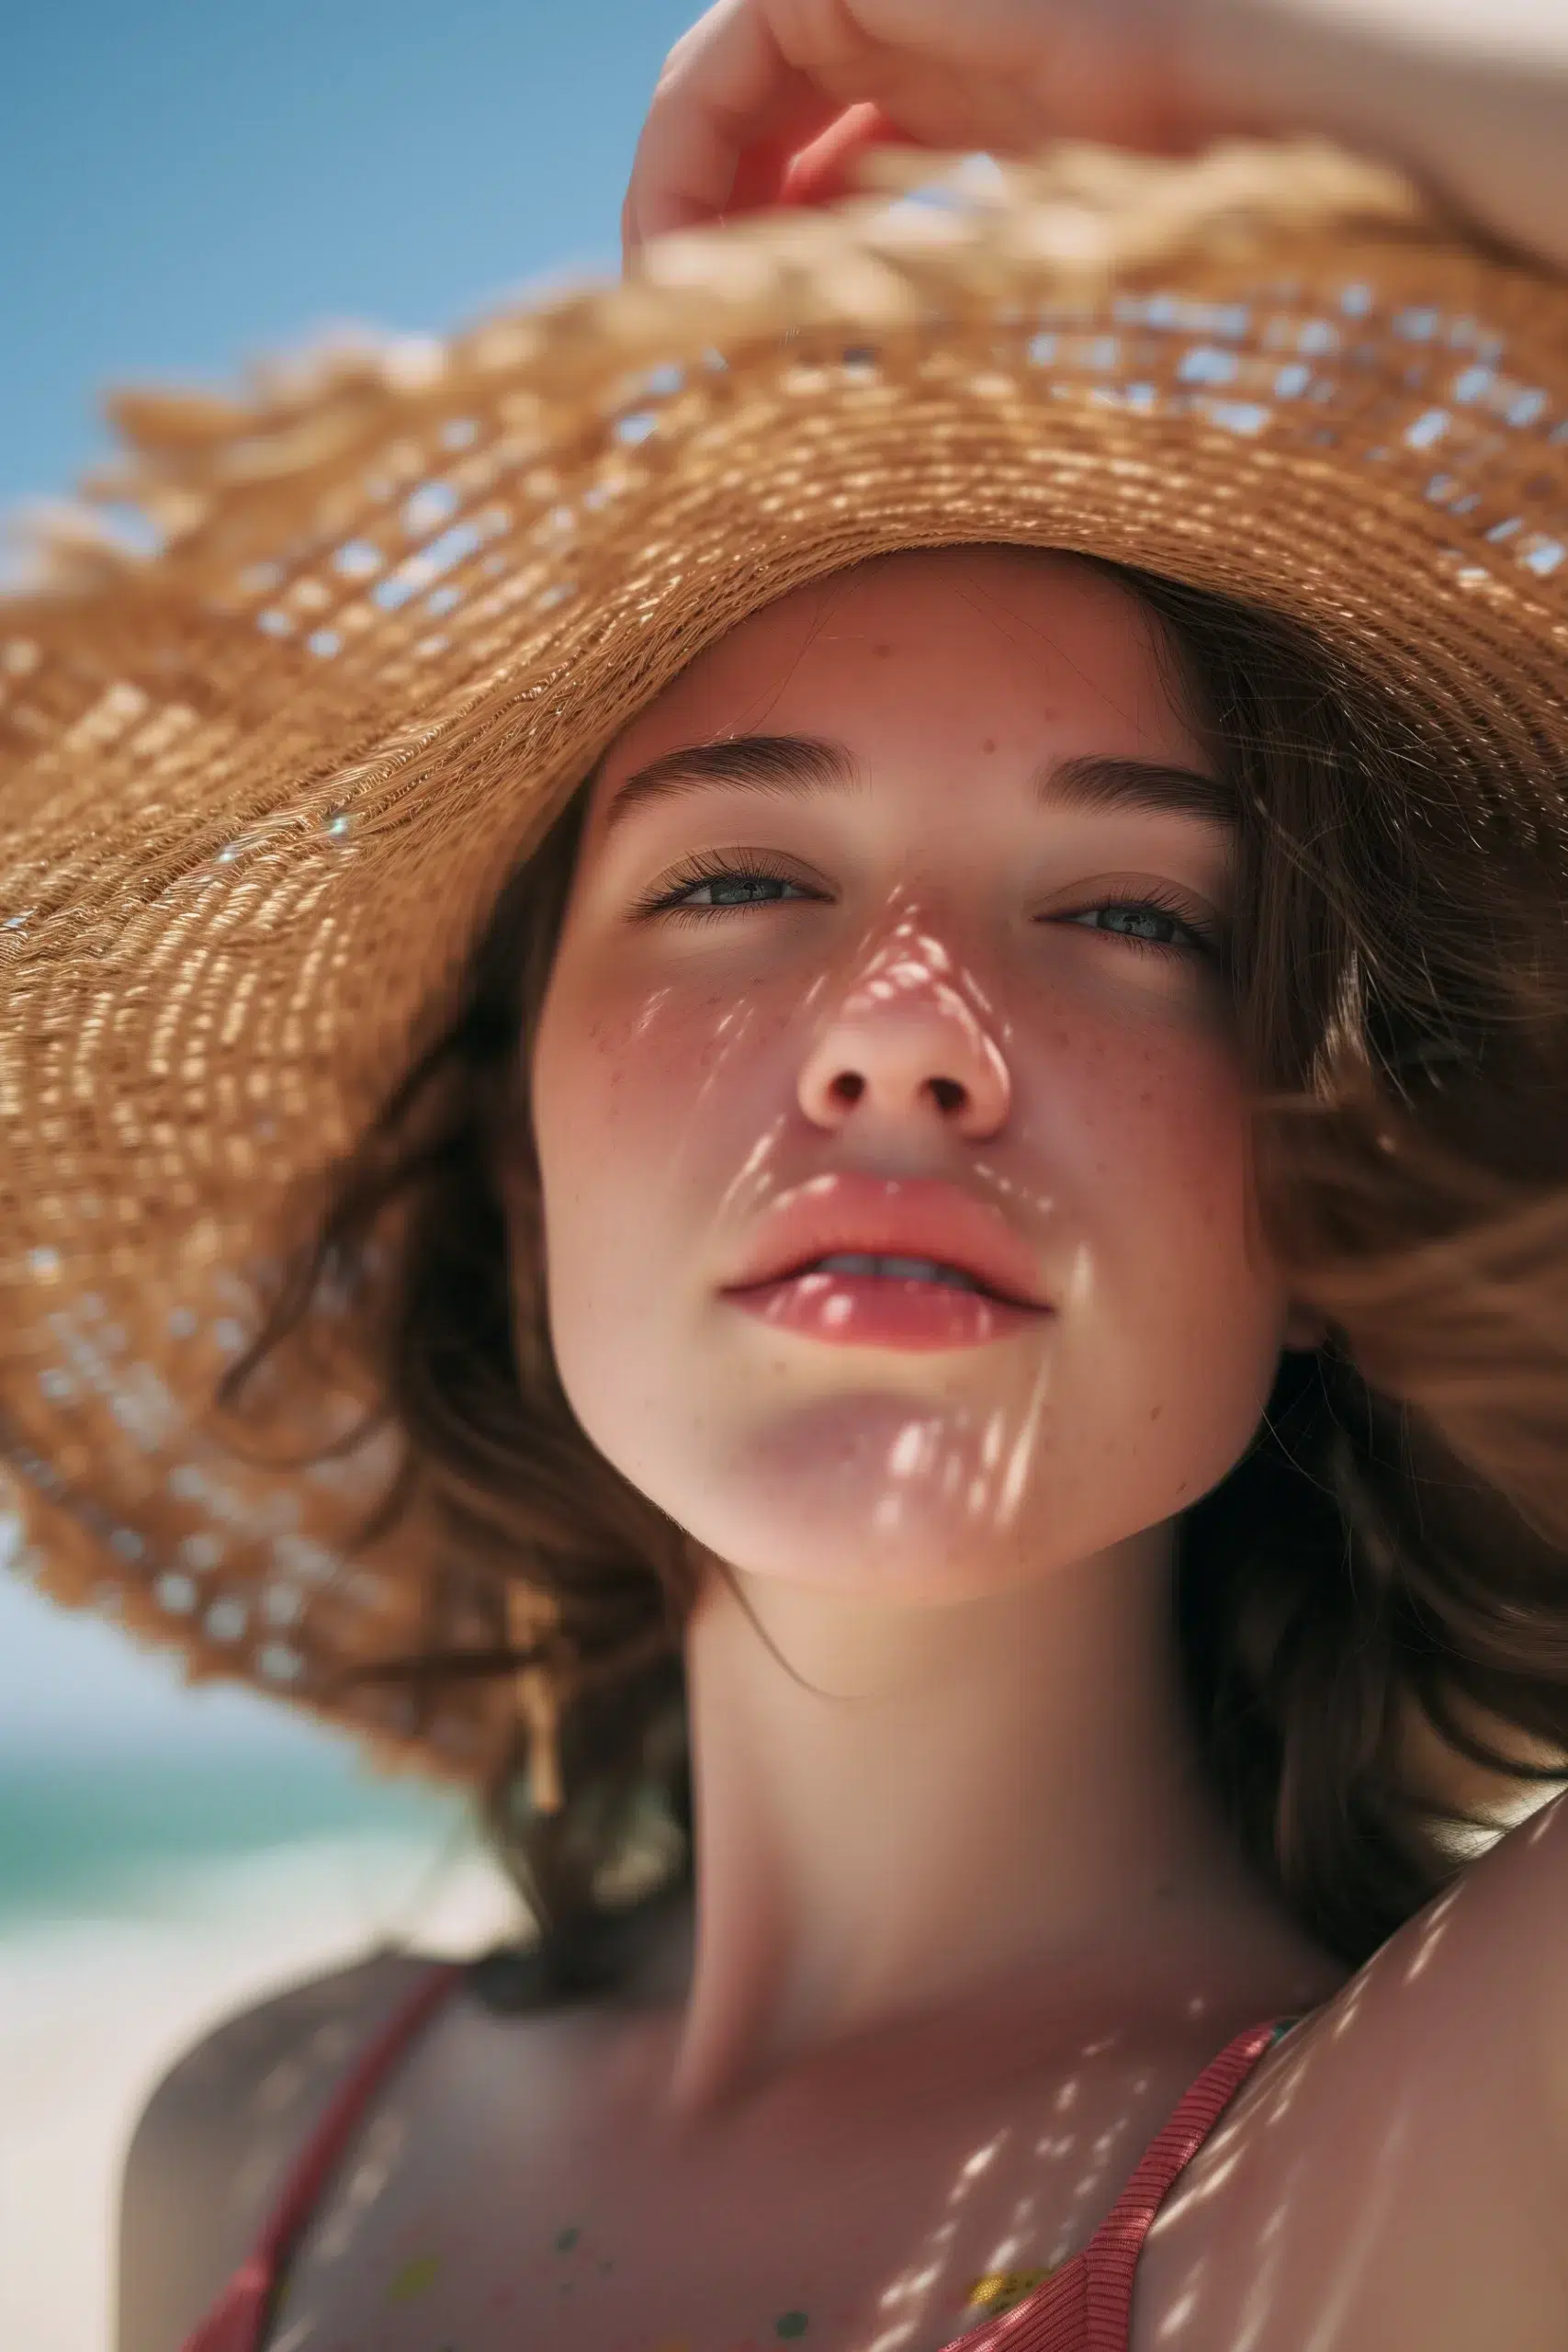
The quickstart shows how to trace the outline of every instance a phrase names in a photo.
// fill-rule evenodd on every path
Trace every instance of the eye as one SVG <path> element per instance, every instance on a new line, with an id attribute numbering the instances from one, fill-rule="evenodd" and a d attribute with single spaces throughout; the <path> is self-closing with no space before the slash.
<path id="1" fill-rule="evenodd" d="M 1055 920 L 1101 931 L 1145 952 L 1219 957 L 1224 947 L 1220 927 L 1212 918 L 1168 902 L 1157 891 L 1139 898 L 1109 899 Z"/>
<path id="2" fill-rule="evenodd" d="M 669 884 L 634 902 L 633 915 L 668 914 L 677 920 L 698 921 L 747 907 L 784 903 L 776 897 L 757 894 L 750 886 L 780 886 L 806 896 L 818 896 L 744 851 L 719 854 L 697 853 L 682 863 Z M 705 886 L 713 895 L 708 905 L 679 903 L 687 892 Z"/>
<path id="3" fill-rule="evenodd" d="M 669 883 L 634 901 L 634 916 L 666 915 L 677 921 L 700 922 L 749 908 L 786 903 L 775 891 L 789 890 L 805 899 L 822 897 L 747 851 L 698 852 L 683 862 Z M 1152 890 L 1136 897 L 1109 898 L 1049 920 L 1102 932 L 1139 952 L 1162 956 L 1223 957 L 1224 943 L 1221 926 L 1212 918 Z M 711 894 L 708 904 L 681 903 L 692 892 L 705 888 Z"/>

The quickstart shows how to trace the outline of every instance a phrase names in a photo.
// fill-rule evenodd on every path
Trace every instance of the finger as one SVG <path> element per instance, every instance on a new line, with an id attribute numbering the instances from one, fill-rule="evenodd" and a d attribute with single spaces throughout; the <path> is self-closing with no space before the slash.
<path id="1" fill-rule="evenodd" d="M 741 151 L 723 214 L 725 220 L 771 207 L 812 205 L 826 202 L 847 190 L 854 160 L 870 146 L 904 137 L 874 104 L 863 103 L 837 114 L 818 136 L 802 145 L 779 138 L 754 141 Z"/>
<path id="2" fill-rule="evenodd" d="M 733 175 L 730 189 L 722 208 L 722 217 L 730 218 L 781 203 L 783 187 L 795 155 L 792 142 L 777 137 L 752 141 L 741 149 Z"/>
<path id="3" fill-rule="evenodd" d="M 728 203 L 741 152 L 760 141 L 777 141 L 791 153 L 826 127 L 837 111 L 835 105 L 784 57 L 761 12 L 750 0 L 720 0 L 670 51 L 639 136 L 622 212 L 623 255 L 655 235 L 718 218 Z"/>
<path id="4" fill-rule="evenodd" d="M 847 108 L 822 133 L 791 158 L 774 200 L 784 205 L 822 205 L 850 191 L 854 163 L 872 147 L 886 144 L 916 144 L 875 103 L 866 102 Z"/>

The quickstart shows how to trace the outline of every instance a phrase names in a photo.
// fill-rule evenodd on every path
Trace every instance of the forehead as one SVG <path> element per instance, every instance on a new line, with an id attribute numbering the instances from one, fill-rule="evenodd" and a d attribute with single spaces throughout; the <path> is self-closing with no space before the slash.
<path id="1" fill-rule="evenodd" d="M 900 551 L 811 582 L 750 614 L 704 650 L 621 731 L 602 760 L 596 797 L 604 798 L 620 778 L 668 746 L 741 733 L 824 732 L 843 736 L 869 756 L 940 738 L 961 751 L 971 734 L 992 749 L 1005 738 L 1027 752 L 1046 736 L 1070 740 L 1069 747 L 1191 757 L 1196 746 L 1185 679 L 1160 622 L 1124 584 L 1068 555 L 1004 546 Z"/>

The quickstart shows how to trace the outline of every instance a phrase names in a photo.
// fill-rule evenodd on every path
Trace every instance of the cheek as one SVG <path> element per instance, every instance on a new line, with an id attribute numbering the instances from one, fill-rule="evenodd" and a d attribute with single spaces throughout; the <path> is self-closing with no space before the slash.
<path id="1" fill-rule="evenodd" d="M 665 1235 L 726 1136 L 739 1131 L 744 1120 L 744 1079 L 735 1049 L 744 1021 L 737 1018 L 733 998 L 643 988 L 634 990 L 602 989 L 560 993 L 547 1001 L 536 1045 L 533 1076 L 535 1131 L 545 1201 L 553 1293 L 558 1303 L 583 1306 L 607 1292 L 629 1307 L 667 1257 L 649 1241 Z M 701 1196 L 683 1212 L 687 1224 L 704 1207 Z"/>
<path id="2" fill-rule="evenodd" d="M 1235 1057 L 1226 1040 L 1173 1025 L 1168 1034 L 1081 1030 L 1056 1068 L 1059 1112 L 1074 1129 L 1069 1153 L 1085 1213 L 1108 1260 L 1131 1262 L 1156 1257 L 1174 1274 L 1170 1253 L 1179 1240 L 1211 1267 L 1250 1267 L 1250 1154 L 1247 1102 Z"/>
<path id="3" fill-rule="evenodd" d="M 1078 1238 L 1073 1271 L 1078 1314 L 1075 1371 L 1097 1395 L 1109 1428 L 1125 1412 L 1178 1453 L 1221 1456 L 1246 1442 L 1271 1381 L 1284 1331 L 1284 1289 L 1258 1240 L 1253 1209 L 1249 1119 L 1243 1080 L 1228 1042 L 1188 1034 L 1083 1039 L 1068 1064 L 1059 1064 L 1057 1101 L 1042 1100 L 1041 1118 L 1060 1121 L 1063 1148 L 1054 1156 L 1043 1135 L 1041 1157 L 1061 1170 L 1064 1230 Z"/>
<path id="4" fill-rule="evenodd" d="M 666 1140 L 689 1128 L 700 1106 L 710 1116 L 706 1099 L 716 1073 L 733 1054 L 743 1022 L 725 996 L 679 996 L 665 988 L 566 1004 L 541 1026 L 535 1072 L 536 1107 L 540 1123 L 570 1136 L 572 1148 L 585 1159 L 598 1143 L 614 1138 L 629 1148 Z"/>

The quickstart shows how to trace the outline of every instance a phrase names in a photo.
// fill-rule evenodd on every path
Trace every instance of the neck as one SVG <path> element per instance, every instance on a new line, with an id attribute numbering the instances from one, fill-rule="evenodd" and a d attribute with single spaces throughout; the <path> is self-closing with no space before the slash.
<path id="1" fill-rule="evenodd" d="M 710 1573 L 686 1635 L 698 1887 L 690 1980 L 669 2100 L 671 2116 L 691 2120 L 718 2109 L 761 2080 L 847 2036 L 998 1996 L 1047 2002 L 1066 1985 L 1153 1971 L 1192 2015 L 1222 2001 L 1243 1948 L 1268 1974 L 1300 1973 L 1305 1944 L 1250 1874 L 1201 1781 L 1170 1632 L 1170 1533 L 1163 1528 L 1028 1586 L 942 1607 L 853 1601 L 765 1577 Z"/>

